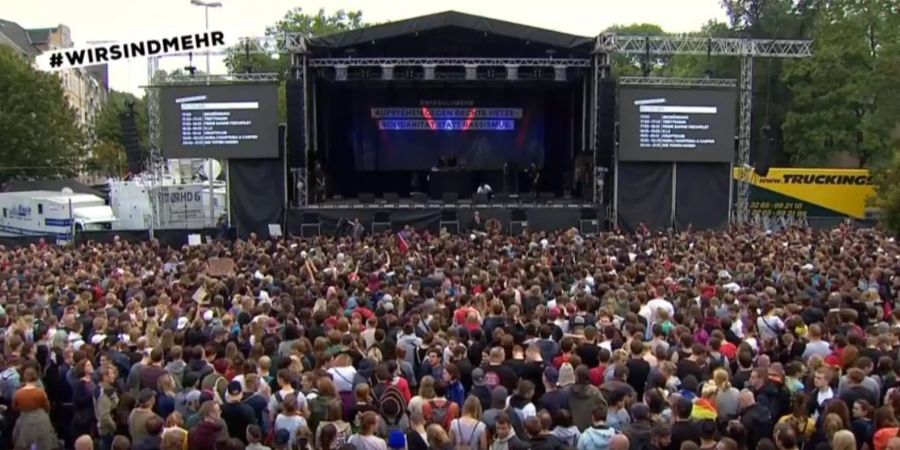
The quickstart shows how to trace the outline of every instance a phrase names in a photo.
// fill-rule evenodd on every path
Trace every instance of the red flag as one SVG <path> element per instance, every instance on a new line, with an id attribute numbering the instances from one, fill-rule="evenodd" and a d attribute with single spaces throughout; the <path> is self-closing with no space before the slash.
<path id="1" fill-rule="evenodd" d="M 397 234 L 398 240 L 398 244 L 399 250 L 401 254 L 406 254 L 409 250 L 409 244 L 403 235 L 403 234 L 398 232 Z"/>

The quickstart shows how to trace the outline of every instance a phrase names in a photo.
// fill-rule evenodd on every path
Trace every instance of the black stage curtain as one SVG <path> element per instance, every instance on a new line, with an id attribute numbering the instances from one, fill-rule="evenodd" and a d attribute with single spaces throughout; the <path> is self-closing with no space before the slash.
<path id="1" fill-rule="evenodd" d="M 283 224 L 285 195 L 284 162 L 280 159 L 241 159 L 228 161 L 229 167 L 230 207 L 232 225 L 236 228 L 239 237 L 245 238 L 254 233 L 261 237 L 269 237 L 268 224 Z"/>
<path id="2" fill-rule="evenodd" d="M 640 223 L 644 223 L 650 230 L 663 230 L 671 227 L 672 207 L 672 163 L 636 162 L 619 162 L 618 167 L 618 197 L 617 204 L 619 225 L 627 231 L 634 231 Z"/>
<path id="3" fill-rule="evenodd" d="M 691 223 L 694 230 L 722 230 L 727 227 L 729 214 L 729 194 L 731 178 L 729 164 L 715 163 L 677 163 L 675 171 L 676 184 L 675 205 L 675 224 L 677 230 L 685 230 Z"/>

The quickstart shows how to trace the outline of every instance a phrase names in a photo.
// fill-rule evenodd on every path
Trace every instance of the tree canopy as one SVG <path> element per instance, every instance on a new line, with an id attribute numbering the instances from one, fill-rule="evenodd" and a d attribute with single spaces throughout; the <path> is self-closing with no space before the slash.
<path id="1" fill-rule="evenodd" d="M 10 48 L 0 45 L 0 127 L 0 182 L 16 178 L 71 177 L 79 172 L 87 152 L 85 134 L 78 124 L 75 111 L 67 103 L 59 78 L 56 74 L 42 72 L 35 69 Z"/>

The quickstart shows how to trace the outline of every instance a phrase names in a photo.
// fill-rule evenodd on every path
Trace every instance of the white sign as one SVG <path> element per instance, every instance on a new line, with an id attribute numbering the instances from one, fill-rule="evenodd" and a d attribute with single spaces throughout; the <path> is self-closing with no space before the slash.
<path id="1" fill-rule="evenodd" d="M 36 58 L 37 65 L 41 70 L 52 71 L 103 64 L 134 58 L 189 52 L 217 47 L 225 45 L 224 33 L 220 31 L 207 31 L 199 33 L 169 36 L 160 38 L 123 42 L 46 52 Z"/>

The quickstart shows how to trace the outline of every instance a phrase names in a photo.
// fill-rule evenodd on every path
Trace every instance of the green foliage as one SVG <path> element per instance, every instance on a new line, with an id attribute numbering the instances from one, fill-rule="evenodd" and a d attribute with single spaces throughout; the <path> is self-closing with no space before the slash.
<path id="1" fill-rule="evenodd" d="M 86 169 L 90 172 L 99 175 L 110 177 L 116 177 L 124 175 L 127 171 L 127 158 L 125 149 L 122 145 L 115 141 L 104 141 L 97 141 L 91 148 L 91 154 L 86 163 Z"/>
<path id="2" fill-rule="evenodd" d="M 362 11 L 346 11 L 341 9 L 327 15 L 324 9 L 319 9 L 316 14 L 308 14 L 299 7 L 295 7 L 287 12 L 282 19 L 267 28 L 265 35 L 270 36 L 286 32 L 300 33 L 309 37 L 326 35 L 360 28 L 370 25 L 362 21 Z M 277 73 L 281 78 L 279 90 L 279 116 L 282 121 L 286 120 L 285 79 L 291 66 L 290 55 L 266 54 L 256 52 L 245 43 L 240 43 L 228 49 L 225 63 L 230 73 Z"/>
<path id="3" fill-rule="evenodd" d="M 149 152 L 149 139 L 146 101 L 144 97 L 138 98 L 131 94 L 113 90 L 108 93 L 107 100 L 96 120 L 94 126 L 94 141 L 87 164 L 88 170 L 106 176 L 121 176 L 127 171 L 125 163 L 127 160 L 125 150 L 122 144 L 122 132 L 120 115 L 128 110 L 130 103 L 134 113 L 141 154 L 146 156 Z"/>
<path id="4" fill-rule="evenodd" d="M 867 167 L 890 159 L 890 136 L 898 123 L 897 106 L 900 87 L 900 75 L 897 71 L 900 59 L 900 12 L 887 1 L 872 0 L 842 0 L 823 2 L 816 25 L 815 57 L 790 64 L 785 75 L 793 100 L 784 128 L 790 160 L 795 163 L 820 164 L 837 154 L 846 152 L 857 160 L 860 167 Z"/>
<path id="5" fill-rule="evenodd" d="M 900 145 L 893 145 L 893 155 L 890 163 L 873 171 L 873 179 L 876 189 L 876 194 L 873 200 L 873 206 L 879 208 L 881 213 L 880 218 L 882 223 L 887 229 L 896 234 L 900 234 Z"/>
<path id="6" fill-rule="evenodd" d="M 55 74 L 45 73 L 35 69 L 8 47 L 0 46 L 0 162 L 0 181 L 22 178 L 67 177 L 78 173 L 86 153 L 85 135 L 76 122 L 76 114 L 66 101 L 59 77 Z"/>

